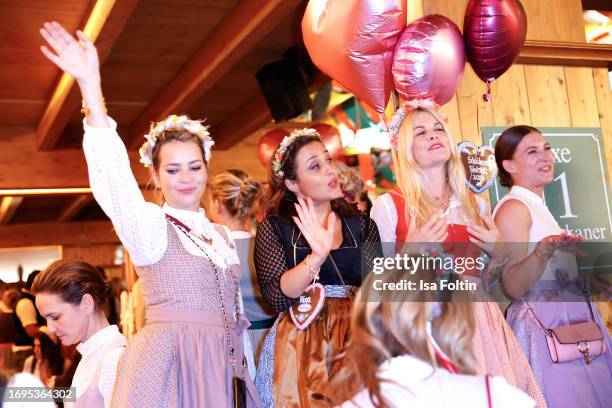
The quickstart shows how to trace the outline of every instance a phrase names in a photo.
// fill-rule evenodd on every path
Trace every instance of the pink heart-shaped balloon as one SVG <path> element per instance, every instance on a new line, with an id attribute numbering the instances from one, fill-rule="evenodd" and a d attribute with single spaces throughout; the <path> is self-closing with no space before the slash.
<path id="1" fill-rule="evenodd" d="M 391 67 L 395 45 L 406 23 L 406 1 L 398 0 L 311 0 L 308 4 L 302 22 L 303 39 L 313 63 L 322 71 L 377 111 L 383 114 L 393 86 L 391 72 Z"/>
<path id="2" fill-rule="evenodd" d="M 467 6 L 464 21 L 463 31 L 467 57 L 475 72 L 482 81 L 491 82 L 500 76 L 514 63 L 525 41 L 527 26 L 527 20 L 525 11 L 519 0 L 470 0 Z"/>
<path id="3" fill-rule="evenodd" d="M 317 317 L 323 306 L 325 298 L 325 288 L 319 283 L 313 283 L 305 288 L 304 292 L 300 297 L 297 302 L 294 302 L 289 310 L 291 319 L 299 330 L 305 330 L 312 322 Z"/>
<path id="4" fill-rule="evenodd" d="M 446 17 L 434 14 L 423 17 L 410 23 L 403 32 L 396 46 L 392 70 L 395 87 L 401 97 L 406 100 L 417 99 L 432 99 L 441 106 L 451 100 L 462 79 L 465 63 L 465 52 L 463 38 L 456 24 Z"/>

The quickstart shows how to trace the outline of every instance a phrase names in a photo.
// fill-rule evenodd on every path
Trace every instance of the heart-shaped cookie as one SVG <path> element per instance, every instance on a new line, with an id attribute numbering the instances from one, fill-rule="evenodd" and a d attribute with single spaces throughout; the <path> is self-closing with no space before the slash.
<path id="1" fill-rule="evenodd" d="M 406 24 L 406 1 L 388 0 L 312 0 L 308 3 L 302 22 L 303 41 L 314 64 L 321 70 L 378 112 L 383 113 L 393 87 L 391 68 L 396 43 Z"/>
<path id="2" fill-rule="evenodd" d="M 305 288 L 304 292 L 292 305 L 289 311 L 291 319 L 299 330 L 305 330 L 314 320 L 323 307 L 325 296 L 325 288 L 319 283 L 313 283 Z"/>
<path id="3" fill-rule="evenodd" d="M 480 146 L 468 141 L 464 141 L 459 144 L 460 156 L 466 172 L 466 183 L 475 193 L 481 193 L 486 190 L 494 183 L 497 176 L 498 169 L 495 160 L 495 156 L 493 147 L 487 146 Z"/>

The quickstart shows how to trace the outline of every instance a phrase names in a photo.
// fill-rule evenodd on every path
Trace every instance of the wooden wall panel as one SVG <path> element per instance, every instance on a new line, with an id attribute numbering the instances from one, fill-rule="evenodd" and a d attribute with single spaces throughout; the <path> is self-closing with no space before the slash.
<path id="1" fill-rule="evenodd" d="M 606 157 L 610 184 L 612 187 L 612 93 L 610 81 L 608 75 L 607 69 L 603 68 L 592 69 L 596 99 L 598 108 L 600 125 L 603 134 L 604 144 L 606 151 Z"/>
<path id="2" fill-rule="evenodd" d="M 443 106 L 440 109 L 447 118 L 447 124 L 448 128 L 452 135 L 456 140 L 461 140 L 462 134 L 459 112 L 456 94 L 451 100 Z"/>
<path id="3" fill-rule="evenodd" d="M 103 245 L 79 246 L 62 246 L 62 259 L 71 260 L 78 260 L 83 261 L 95 266 L 110 267 L 114 266 L 115 252 L 117 245 L 111 245 L 105 244 Z"/>
<path id="4" fill-rule="evenodd" d="M 514 64 L 509 70 L 492 84 L 493 96 L 492 102 L 493 108 L 493 122 L 495 126 L 509 126 L 521 124 L 531 124 L 531 116 L 526 84 L 524 66 L 519 64 Z"/>
<path id="5" fill-rule="evenodd" d="M 579 67 L 564 67 L 565 73 L 569 106 L 571 115 L 571 125 L 574 127 L 599 127 L 600 123 L 599 119 L 597 101 L 595 93 L 595 88 L 593 80 L 593 73 L 591 68 Z"/>
<path id="6" fill-rule="evenodd" d="M 457 96 L 459 115 L 460 117 L 462 136 L 456 140 L 468 140 L 478 144 L 482 144 L 482 138 L 480 132 L 480 128 L 483 124 L 490 127 L 493 123 L 493 114 L 490 103 L 486 104 L 482 97 L 486 92 L 486 85 L 476 75 L 470 66 L 466 65 L 463 79 L 457 91 Z"/>
<path id="7" fill-rule="evenodd" d="M 526 12 L 528 18 L 527 39 L 533 40 L 563 41 L 568 42 L 586 42 L 586 37 L 582 20 L 582 7 L 581 0 L 521 0 Z"/>
<path id="8" fill-rule="evenodd" d="M 555 66 L 537 66 L 525 65 L 525 73 L 531 118 L 532 124 L 537 127 L 551 126 L 566 127 L 571 126 L 571 118 L 566 88 L 564 68 Z"/>
<path id="9" fill-rule="evenodd" d="M 222 171 L 234 168 L 241 169 L 251 176 L 262 182 L 267 179 L 267 171 L 260 163 L 258 157 L 258 143 L 261 136 L 264 132 L 259 131 L 252 134 L 228 150 L 213 150 L 209 170 L 209 181 L 216 174 Z"/>

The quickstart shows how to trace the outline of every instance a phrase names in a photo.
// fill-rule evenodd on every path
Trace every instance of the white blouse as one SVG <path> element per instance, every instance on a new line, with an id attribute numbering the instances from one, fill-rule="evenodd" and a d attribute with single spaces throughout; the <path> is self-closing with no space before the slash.
<path id="1" fill-rule="evenodd" d="M 393 358 L 382 364 L 377 374 L 379 378 L 394 381 L 381 383 L 381 393 L 391 408 L 410 407 L 465 408 L 480 407 L 488 407 L 488 401 L 485 377 L 468 375 L 453 374 L 443 369 L 435 369 L 429 364 L 412 356 L 406 355 Z M 489 379 L 492 408 L 531 408 L 535 406 L 535 402 L 524 392 L 508 384 L 504 378 L 497 376 Z M 374 408 L 368 392 L 364 389 L 352 399 L 340 405 L 341 408 Z"/>
<path id="2" fill-rule="evenodd" d="M 166 204 L 162 207 L 150 202 L 145 201 L 131 170 L 128 156 L 124 143 L 116 132 L 117 123 L 109 117 L 110 128 L 98 128 L 92 127 L 83 122 L 85 133 L 83 143 L 83 147 L 88 166 L 89 180 L 95 199 L 113 223 L 116 233 L 130 254 L 135 266 L 145 266 L 154 264 L 163 257 L 168 243 L 166 214 L 171 215 L 190 227 L 194 232 L 212 241 L 211 246 L 202 240 L 198 242 L 212 261 L 223 270 L 229 265 L 240 264 L 236 252 L 228 246 L 225 240 L 217 231 L 206 217 L 201 207 L 198 212 L 176 209 Z M 185 249 L 192 255 L 203 257 L 202 251 L 184 234 L 180 233 L 178 235 Z"/>
<path id="3" fill-rule="evenodd" d="M 100 369 L 98 388 L 104 399 L 104 403 L 105 407 L 110 406 L 116 375 L 119 359 L 125 348 L 126 344 L 125 338 L 119 331 L 117 325 L 111 325 L 97 332 L 86 341 L 77 346 L 77 351 L 83 356 L 76 369 L 72 382 L 72 387 L 76 388 L 76 399 L 86 391 L 95 375 L 97 370 Z"/>

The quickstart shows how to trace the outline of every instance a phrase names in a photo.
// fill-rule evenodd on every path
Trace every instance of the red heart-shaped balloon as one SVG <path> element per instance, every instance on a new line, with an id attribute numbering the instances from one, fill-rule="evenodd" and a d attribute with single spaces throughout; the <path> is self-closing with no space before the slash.
<path id="1" fill-rule="evenodd" d="M 323 123 L 313 125 L 312 128 L 316 130 L 321 135 L 321 139 L 323 143 L 327 149 L 329 153 L 332 158 L 337 159 L 342 155 L 342 142 L 339 131 L 338 129 L 331 125 Z"/>
<path id="2" fill-rule="evenodd" d="M 302 22 L 302 30 L 304 43 L 314 64 L 326 74 L 337 81 L 344 87 L 377 111 L 383 114 L 393 86 L 391 72 L 391 67 L 395 45 L 406 23 L 406 1 L 390 0 L 311 0 L 308 4 Z"/>
<path id="3" fill-rule="evenodd" d="M 470 0 L 467 6 L 464 22 L 463 31 L 468 59 L 478 77 L 485 82 L 490 82 L 502 75 L 515 61 L 524 43 L 527 29 L 527 20 L 525 11 L 519 0 Z"/>
<path id="4" fill-rule="evenodd" d="M 266 132 L 260 139 L 258 145 L 258 153 L 259 159 L 263 166 L 268 167 L 275 151 L 285 136 L 287 136 L 291 133 L 287 130 L 283 129 L 276 129 Z"/>

